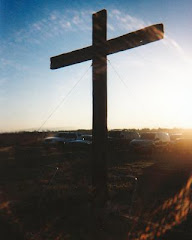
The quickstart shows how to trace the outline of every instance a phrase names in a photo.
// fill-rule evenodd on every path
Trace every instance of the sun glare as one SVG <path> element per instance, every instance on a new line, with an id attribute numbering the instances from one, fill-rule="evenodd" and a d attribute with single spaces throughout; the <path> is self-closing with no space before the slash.
<path id="1" fill-rule="evenodd" d="M 188 70 L 185 65 L 184 67 L 179 70 L 175 68 L 175 74 L 171 74 L 167 76 L 167 86 L 166 97 L 167 103 L 165 107 L 169 112 L 170 116 L 169 116 L 172 121 L 174 126 L 179 127 L 189 128 L 192 127 L 192 113 L 190 105 L 191 105 L 192 101 L 191 88 L 192 90 L 192 82 L 190 78 L 190 77 L 192 73 L 188 66 Z"/>

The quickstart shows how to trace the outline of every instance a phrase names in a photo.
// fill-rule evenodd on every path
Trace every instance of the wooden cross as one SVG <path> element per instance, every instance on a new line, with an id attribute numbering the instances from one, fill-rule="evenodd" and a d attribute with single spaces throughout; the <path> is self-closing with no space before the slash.
<path id="1" fill-rule="evenodd" d="M 107 148 L 107 55 L 133 48 L 159 40 L 163 38 L 163 24 L 153 25 L 145 28 L 113 39 L 107 40 L 107 12 L 105 9 L 93 14 L 93 31 L 92 35 L 93 39 L 93 45 L 67 53 L 62 54 L 51 58 L 51 69 L 55 69 L 86 61 L 92 60 L 93 86 L 93 131 L 92 129 L 93 137 L 93 147 L 92 170 L 92 182 L 95 192 L 95 199 L 96 205 L 102 206 L 105 202 L 107 198 Z"/>

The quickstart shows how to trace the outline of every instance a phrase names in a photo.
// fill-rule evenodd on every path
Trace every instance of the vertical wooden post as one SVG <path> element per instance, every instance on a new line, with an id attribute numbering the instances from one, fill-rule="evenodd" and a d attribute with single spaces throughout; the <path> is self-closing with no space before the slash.
<path id="1" fill-rule="evenodd" d="M 103 207 L 108 197 L 107 186 L 107 55 L 112 54 L 139 46 L 162 39 L 163 37 L 163 24 L 159 24 L 153 25 L 131 33 L 129 33 L 119 37 L 111 39 L 107 41 L 107 10 L 103 10 L 93 14 L 93 45 L 67 53 L 58 55 L 51 58 L 51 69 L 55 69 L 90 60 L 93 59 L 93 132 L 93 145 L 92 168 L 92 184 L 95 191 L 95 197 L 94 202 L 96 207 Z"/>
<path id="2" fill-rule="evenodd" d="M 93 15 L 93 48 L 94 52 L 93 57 L 93 145 L 92 168 L 92 182 L 95 194 L 94 204 L 98 207 L 103 207 L 107 199 L 107 136 L 107 55 L 106 42 L 107 34 L 106 30 L 107 22 L 107 13 L 105 9 Z"/>

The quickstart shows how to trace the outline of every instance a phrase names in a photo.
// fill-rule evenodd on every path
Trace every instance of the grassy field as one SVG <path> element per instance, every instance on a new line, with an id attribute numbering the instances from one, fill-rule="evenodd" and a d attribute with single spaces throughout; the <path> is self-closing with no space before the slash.
<path id="1" fill-rule="evenodd" d="M 134 154 L 124 150 L 111 150 L 108 154 L 108 178 L 109 200 L 100 220 L 95 223 L 92 213 L 91 162 L 91 150 L 53 149 L 46 150 L 40 142 L 44 135 L 25 134 L 26 137 L 13 135 L 5 138 L 1 136 L 0 161 L 0 239 L 5 240 L 11 239 L 40 240 L 113 239 L 141 239 L 192 239 L 191 213 L 192 207 L 191 201 L 192 167 L 192 157 L 190 153 L 158 152 L 149 155 Z"/>

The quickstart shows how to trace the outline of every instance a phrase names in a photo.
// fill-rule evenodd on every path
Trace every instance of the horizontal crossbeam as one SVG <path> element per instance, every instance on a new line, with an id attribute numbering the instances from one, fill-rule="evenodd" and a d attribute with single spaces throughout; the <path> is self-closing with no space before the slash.
<path id="1" fill-rule="evenodd" d="M 161 39 L 164 37 L 164 33 L 163 24 L 156 24 L 128 34 L 106 41 L 106 45 L 105 46 L 107 55 L 115 53 L 133 48 L 153 42 Z M 62 54 L 51 58 L 51 69 L 57 69 L 63 67 L 90 60 L 92 60 L 95 54 L 97 54 L 97 49 L 95 49 L 95 51 L 93 46 L 89 46 L 84 48 L 67 53 Z M 101 47 L 104 48 L 104 46 Z"/>

